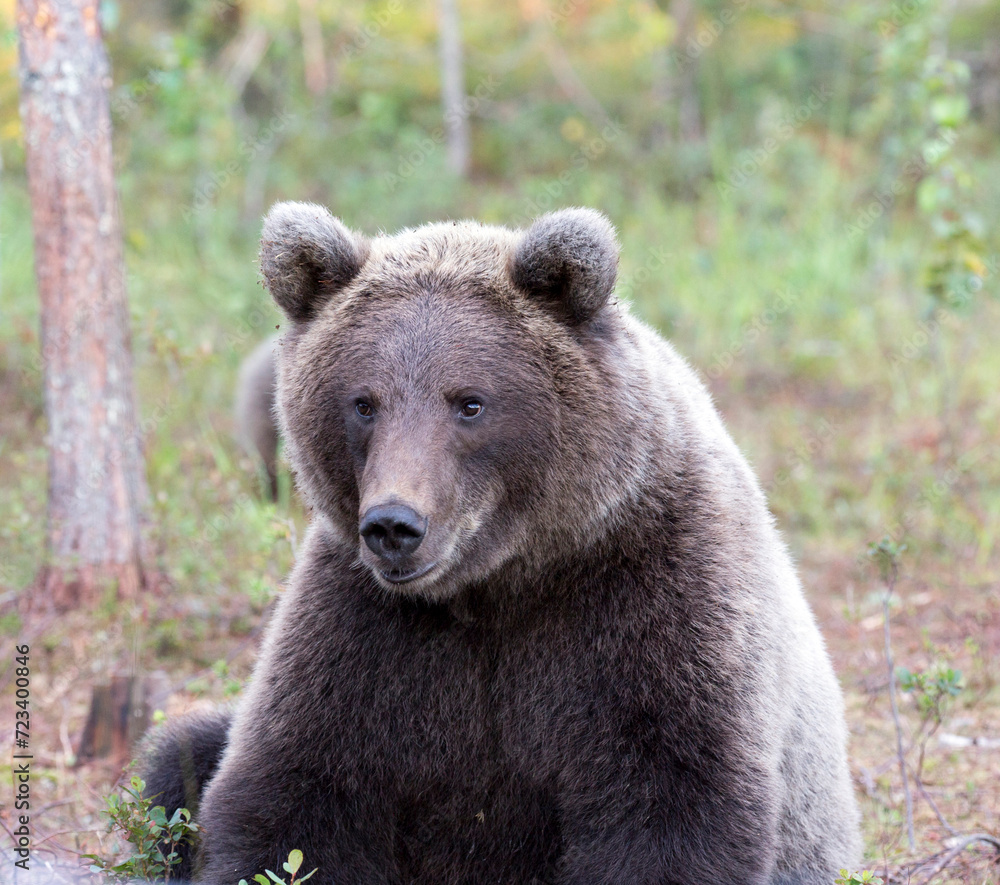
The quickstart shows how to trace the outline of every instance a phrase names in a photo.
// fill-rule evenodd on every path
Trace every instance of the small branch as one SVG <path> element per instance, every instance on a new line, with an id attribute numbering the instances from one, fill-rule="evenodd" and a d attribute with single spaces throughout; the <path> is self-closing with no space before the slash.
<path id="1" fill-rule="evenodd" d="M 926 789 L 919 775 L 914 773 L 914 781 L 922 797 L 928 804 L 936 816 L 940 824 L 948 831 L 951 836 L 958 836 L 958 832 L 946 820 L 932 797 Z"/>
<path id="2" fill-rule="evenodd" d="M 459 17 L 456 0 L 439 0 L 439 46 L 441 69 L 441 85 L 444 121 L 447 137 L 447 154 L 450 171 L 459 178 L 464 178 L 468 172 L 470 161 L 470 135 L 464 83 L 464 66 Z"/>
<path id="3" fill-rule="evenodd" d="M 17 839 L 5 823 L 1 817 L 0 819 L 0 827 L 7 833 L 11 840 L 12 844 L 16 846 L 18 844 Z"/>
<path id="4" fill-rule="evenodd" d="M 576 72 L 570 60 L 562 47 L 550 32 L 541 44 L 544 57 L 557 83 L 564 93 L 588 119 L 592 126 L 599 131 L 611 123 L 611 118 L 603 106 L 588 88 Z"/>
<path id="5" fill-rule="evenodd" d="M 873 774 L 870 770 L 862 766 L 858 766 L 858 778 L 867 796 L 872 799 L 880 799 Z"/>
<path id="6" fill-rule="evenodd" d="M 316 0 L 299 0 L 299 20 L 302 42 L 306 86 L 312 96 L 319 97 L 325 93 L 328 87 L 328 77 L 321 26 L 316 10 Z"/>
<path id="7" fill-rule="evenodd" d="M 62 702 L 63 715 L 61 718 L 59 728 L 59 736 L 64 756 L 64 764 L 71 765 L 76 760 L 76 755 L 73 749 L 72 742 L 69 734 L 67 702 L 63 697 Z"/>
<path id="8" fill-rule="evenodd" d="M 232 89 L 238 101 L 263 58 L 272 41 L 272 36 L 266 28 L 260 25 L 251 25 L 242 29 L 224 49 L 219 58 L 218 65 L 228 86 Z"/>
<path id="9" fill-rule="evenodd" d="M 954 861 L 961 852 L 975 843 L 984 842 L 991 845 L 1000 853 L 1000 840 L 988 834 L 980 833 L 963 837 L 937 861 L 927 876 L 918 885 L 928 885 L 934 877 Z"/>
<path id="10" fill-rule="evenodd" d="M 883 600 L 884 642 L 888 673 L 891 710 L 896 732 L 897 744 L 897 756 L 903 783 L 906 811 L 908 843 L 911 850 L 915 847 L 913 812 L 913 801 L 908 779 L 903 742 L 903 731 L 899 713 L 896 695 L 896 681 L 891 646 L 890 621 L 890 600 L 893 592 L 895 580 L 895 569 L 889 575 Z"/>
<path id="11" fill-rule="evenodd" d="M 36 848 L 57 837 L 68 835 L 92 835 L 103 831 L 103 827 L 101 830 L 96 829 L 90 830 L 67 829 L 51 833 L 40 839 L 35 840 L 32 847 Z M 55 843 L 61 850 L 71 850 L 66 848 L 59 843 Z"/>

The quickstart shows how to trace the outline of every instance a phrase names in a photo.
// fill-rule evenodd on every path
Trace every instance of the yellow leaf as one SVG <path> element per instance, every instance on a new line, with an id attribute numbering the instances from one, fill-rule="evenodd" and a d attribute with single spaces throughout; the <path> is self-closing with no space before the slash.
<path id="1" fill-rule="evenodd" d="M 586 134 L 586 128 L 583 122 L 577 117 L 568 117 L 560 127 L 560 133 L 566 140 L 574 143 L 582 141 Z"/>

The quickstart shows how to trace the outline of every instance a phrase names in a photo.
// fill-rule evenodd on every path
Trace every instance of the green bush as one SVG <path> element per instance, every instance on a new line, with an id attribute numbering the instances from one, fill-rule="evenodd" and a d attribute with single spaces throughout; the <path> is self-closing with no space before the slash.
<path id="1" fill-rule="evenodd" d="M 110 880 L 118 882 L 147 881 L 170 881 L 173 868 L 182 861 L 178 849 L 197 835 L 199 826 L 192 822 L 190 812 L 184 808 L 178 808 L 168 820 L 163 805 L 153 805 L 152 800 L 144 797 L 145 783 L 139 776 L 132 776 L 129 787 L 123 787 L 123 796 L 113 795 L 107 798 L 105 812 L 110 818 L 110 830 L 116 830 L 133 848 L 132 856 L 118 864 L 93 854 L 83 855 L 92 861 L 91 871 L 106 874 Z"/>

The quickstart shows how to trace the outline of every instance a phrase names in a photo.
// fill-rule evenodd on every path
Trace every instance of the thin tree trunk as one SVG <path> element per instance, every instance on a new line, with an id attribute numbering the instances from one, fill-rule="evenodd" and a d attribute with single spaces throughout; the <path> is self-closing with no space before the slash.
<path id="1" fill-rule="evenodd" d="M 464 74 L 460 26 L 456 0 L 439 0 L 441 73 L 444 118 L 447 141 L 448 166 L 455 175 L 463 177 L 467 174 L 470 156 L 470 141 L 468 119 L 465 104 Z"/>
<path id="2" fill-rule="evenodd" d="M 110 75 L 98 18 L 98 0 L 19 0 L 21 112 L 26 141 L 26 162 L 34 228 L 36 274 L 41 305 L 41 333 L 45 411 L 48 419 L 49 475 L 47 540 L 48 556 L 29 604 L 67 609 L 95 603 L 112 585 L 121 599 L 135 597 L 145 582 L 140 519 L 148 496 L 134 402 L 132 357 L 124 277 L 121 231 L 111 152 L 111 125 L 107 91 Z"/>
<path id="3" fill-rule="evenodd" d="M 676 103 L 677 113 L 677 139 L 686 143 L 703 140 L 704 132 L 698 89 L 698 74 L 701 52 L 705 50 L 696 41 L 698 8 L 695 0 L 675 0 L 671 5 L 671 12 L 677 24 L 677 35 L 675 41 L 677 48 L 677 63 L 671 73 L 673 81 L 666 89 L 674 94 L 667 99 Z"/>
<path id="4" fill-rule="evenodd" d="M 326 92 L 328 85 L 327 67 L 324 52 L 322 31 L 316 8 L 316 0 L 299 0 L 299 22 L 303 45 L 304 73 L 307 88 L 313 97 L 320 97 Z"/>

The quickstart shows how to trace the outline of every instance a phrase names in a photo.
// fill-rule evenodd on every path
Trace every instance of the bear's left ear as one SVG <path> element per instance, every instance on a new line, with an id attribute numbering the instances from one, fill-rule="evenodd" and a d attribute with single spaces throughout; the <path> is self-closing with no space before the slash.
<path id="1" fill-rule="evenodd" d="M 607 304 L 615 287 L 619 250 L 614 228 L 602 214 L 592 209 L 572 208 L 547 214 L 536 220 L 523 236 L 511 259 L 510 272 L 514 285 L 526 293 L 543 299 L 573 323 L 581 323 L 591 318 Z"/>
<path id="2" fill-rule="evenodd" d="M 369 246 L 366 238 L 352 232 L 323 207 L 313 204 L 292 202 L 274 204 L 265 219 L 261 239 L 260 266 L 265 282 L 275 301 L 289 319 L 296 322 L 307 322 L 341 289 L 359 273 L 368 256 Z"/>

